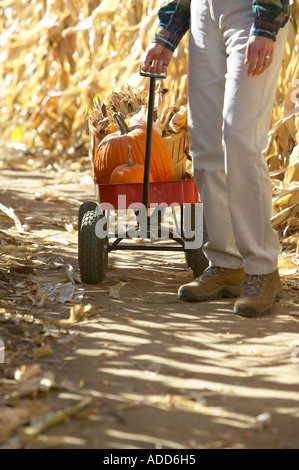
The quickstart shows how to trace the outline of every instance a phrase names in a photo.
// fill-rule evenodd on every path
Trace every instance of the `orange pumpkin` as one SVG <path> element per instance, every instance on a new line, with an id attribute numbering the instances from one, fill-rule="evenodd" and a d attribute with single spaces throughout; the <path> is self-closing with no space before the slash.
<path id="1" fill-rule="evenodd" d="M 144 166 L 140 164 L 133 164 L 130 154 L 131 147 L 129 146 L 127 150 L 127 164 L 123 164 L 116 167 L 113 171 L 110 178 L 110 183 L 142 183 L 144 178 Z M 149 177 L 149 181 L 153 181 L 151 175 Z"/>
<path id="2" fill-rule="evenodd" d="M 120 116 L 115 115 L 120 131 L 108 135 L 101 141 L 96 151 L 94 158 L 94 170 L 96 179 L 100 183 L 109 183 L 112 172 L 118 166 L 127 163 L 127 150 L 130 145 L 134 158 L 135 165 L 138 164 L 144 165 L 146 141 L 146 126 L 138 125 L 129 128 Z M 161 135 L 153 128 L 151 154 L 150 171 L 153 181 L 168 181 L 174 179 L 174 170 L 172 158 L 165 142 Z"/>

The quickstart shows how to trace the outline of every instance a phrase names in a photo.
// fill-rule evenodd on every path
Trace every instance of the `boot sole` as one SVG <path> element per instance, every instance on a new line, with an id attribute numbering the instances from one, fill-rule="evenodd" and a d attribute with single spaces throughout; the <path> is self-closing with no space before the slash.
<path id="1" fill-rule="evenodd" d="M 255 310 L 253 307 L 241 307 L 235 306 L 234 309 L 234 313 L 235 313 L 240 316 L 248 318 L 257 318 L 265 316 L 270 314 L 273 312 L 275 305 L 276 302 L 279 302 L 282 296 L 281 294 L 277 294 L 275 298 L 272 305 L 271 305 L 264 310 L 262 311 Z"/>
<path id="2" fill-rule="evenodd" d="M 184 301 L 193 302 L 205 301 L 214 300 L 222 298 L 235 298 L 239 296 L 243 287 L 243 285 L 239 286 L 230 286 L 222 287 L 208 294 L 204 294 L 198 295 L 188 290 L 179 290 L 178 295 L 179 299 Z"/>

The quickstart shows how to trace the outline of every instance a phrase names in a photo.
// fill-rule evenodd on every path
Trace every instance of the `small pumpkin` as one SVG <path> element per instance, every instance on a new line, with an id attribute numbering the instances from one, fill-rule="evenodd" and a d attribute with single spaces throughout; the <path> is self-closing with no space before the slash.
<path id="1" fill-rule="evenodd" d="M 109 183 L 112 172 L 118 166 L 127 163 L 127 150 L 130 145 L 134 159 L 134 163 L 144 165 L 147 129 L 146 126 L 139 125 L 128 127 L 124 121 L 119 115 L 114 115 L 115 119 L 118 125 L 120 130 L 114 133 L 107 135 L 100 143 L 95 153 L 94 160 L 94 171 L 96 179 L 100 183 Z M 150 171 L 153 181 L 168 181 L 174 179 L 174 168 L 172 159 L 166 143 L 160 134 L 153 128 L 152 139 L 151 154 Z"/>
<path id="2" fill-rule="evenodd" d="M 142 183 L 144 179 L 144 166 L 140 164 L 133 164 L 130 153 L 131 147 L 129 146 L 127 150 L 127 163 L 117 166 L 113 171 L 110 178 L 110 183 Z M 149 181 L 153 181 L 151 175 L 149 177 Z"/>

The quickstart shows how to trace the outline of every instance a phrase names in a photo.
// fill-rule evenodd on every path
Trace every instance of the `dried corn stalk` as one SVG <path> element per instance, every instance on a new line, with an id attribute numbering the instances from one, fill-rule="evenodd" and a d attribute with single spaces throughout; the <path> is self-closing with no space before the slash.
<path id="1" fill-rule="evenodd" d="M 0 111 L 1 135 L 3 139 L 20 141 L 27 144 L 28 150 L 41 155 L 46 148 L 55 159 L 70 156 L 87 155 L 89 148 L 89 123 L 105 134 L 114 130 L 114 124 L 111 116 L 113 109 L 126 116 L 129 122 L 144 121 L 146 113 L 145 103 L 148 80 L 139 76 L 139 67 L 145 50 L 158 27 L 157 10 L 164 4 L 165 0 L 98 0 L 34 0 L 27 2 L 20 0 L 6 0 L 0 3 Z M 298 164 L 293 150 L 299 142 L 299 114 L 295 107 L 299 105 L 299 2 L 292 0 L 292 14 L 287 45 L 273 112 L 266 155 L 273 182 L 274 196 L 298 180 Z M 186 125 L 188 41 L 187 34 L 177 49 L 168 69 L 168 77 L 161 86 L 156 104 L 157 115 L 156 126 L 165 135 L 176 132 Z M 275 215 L 282 209 L 277 202 L 273 208 Z M 278 230 L 285 230 L 288 221 L 284 221 Z M 142 94 L 135 103 L 135 89 Z M 85 118 L 87 109 L 89 118 Z M 169 90 L 165 94 L 163 88 Z"/>
<path id="2" fill-rule="evenodd" d="M 272 224 L 278 230 L 281 235 L 289 235 L 299 230 L 298 206 L 299 196 L 299 78 L 299 36 L 298 32 L 299 18 L 299 6 L 298 2 L 293 2 L 292 7 L 292 18 L 290 24 L 289 35 L 285 51 L 283 63 L 277 90 L 275 104 L 273 109 L 272 118 L 268 144 L 266 151 L 266 156 L 271 174 L 272 178 L 273 192 L 273 213 Z"/>

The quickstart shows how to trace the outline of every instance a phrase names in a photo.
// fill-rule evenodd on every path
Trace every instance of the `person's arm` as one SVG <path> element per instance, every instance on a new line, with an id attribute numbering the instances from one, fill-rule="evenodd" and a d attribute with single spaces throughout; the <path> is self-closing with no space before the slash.
<path id="1" fill-rule="evenodd" d="M 253 0 L 252 7 L 254 20 L 247 46 L 245 58 L 245 64 L 248 64 L 248 76 L 260 75 L 271 64 L 272 60 L 274 47 L 273 46 L 277 34 L 280 28 L 286 24 L 289 18 L 290 12 L 289 0 Z M 143 70 L 155 73 L 164 73 L 171 59 L 173 53 L 182 38 L 189 28 L 190 24 L 190 8 L 191 0 L 175 0 L 168 3 L 160 9 L 158 14 L 160 23 L 160 27 L 146 52 L 143 65 Z"/>
<path id="2" fill-rule="evenodd" d="M 191 0 L 177 0 L 166 3 L 166 5 L 159 10 L 158 14 L 160 26 L 152 42 L 160 44 L 173 52 L 189 28 L 190 22 L 190 8 Z"/>
<path id="3" fill-rule="evenodd" d="M 164 6 L 158 12 L 160 27 L 153 40 L 155 42 L 169 49 L 173 52 L 188 29 L 190 24 L 190 8 L 191 0 L 175 0 L 168 3 Z M 253 26 L 250 34 L 254 36 L 261 36 L 276 40 L 276 36 L 280 28 L 286 24 L 290 15 L 290 0 L 253 0 L 252 4 L 253 18 Z"/>
<path id="4" fill-rule="evenodd" d="M 254 22 L 247 44 L 245 58 L 245 64 L 248 64 L 248 76 L 252 77 L 257 76 L 264 72 L 270 65 L 272 61 L 274 52 L 274 44 L 278 32 L 288 21 L 290 13 L 290 9 L 289 0 L 253 0 L 253 10 Z"/>
<path id="5" fill-rule="evenodd" d="M 142 69 L 147 72 L 157 74 L 166 73 L 167 67 L 172 57 L 174 51 L 182 38 L 189 28 L 190 20 L 190 6 L 191 0 L 176 0 L 167 3 L 165 6 L 160 9 L 158 13 L 160 26 L 149 47 L 147 49 L 143 61 Z"/>
<path id="6" fill-rule="evenodd" d="M 253 0 L 253 7 L 252 5 L 254 21 L 251 32 L 250 34 L 254 36 L 260 36 L 268 38 L 274 41 L 276 40 L 276 36 L 280 28 L 282 28 L 287 22 L 289 18 L 290 14 L 290 4 L 289 0 Z"/>

